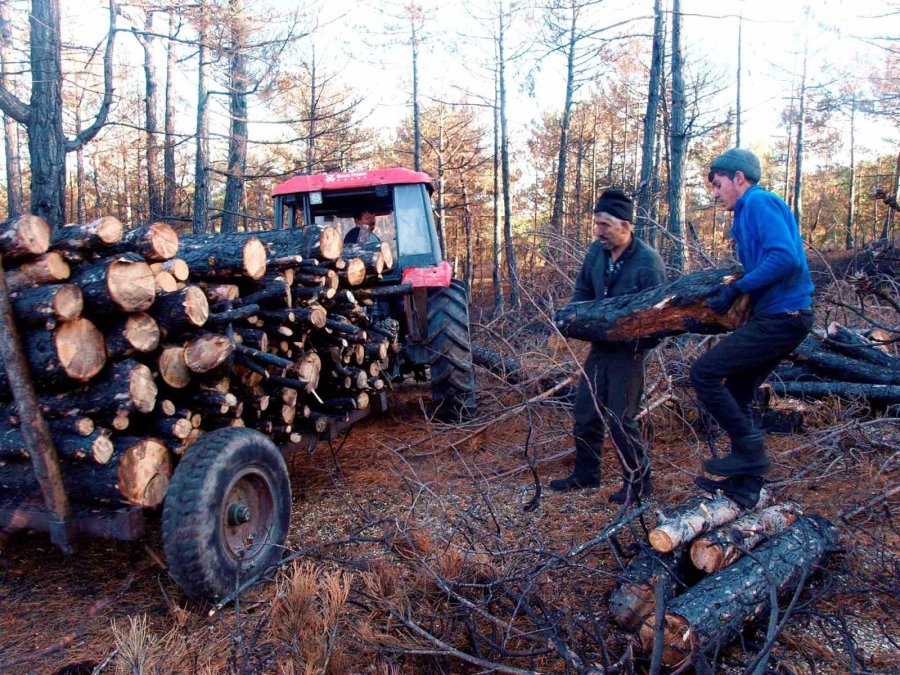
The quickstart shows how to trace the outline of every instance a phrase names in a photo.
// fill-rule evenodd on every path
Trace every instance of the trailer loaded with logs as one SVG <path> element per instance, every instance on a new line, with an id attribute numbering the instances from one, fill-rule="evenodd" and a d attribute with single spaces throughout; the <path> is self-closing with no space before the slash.
<path id="1" fill-rule="evenodd" d="M 401 170 L 298 177 L 307 183 L 276 190 L 276 229 L 262 232 L 181 236 L 163 221 L 128 230 L 114 217 L 55 228 L 31 215 L 0 223 L 0 322 L 0 529 L 45 529 L 65 551 L 76 534 L 135 539 L 143 534 L 145 509 L 161 509 L 163 541 L 170 573 L 189 596 L 215 598 L 235 589 L 235 580 L 252 578 L 280 559 L 290 520 L 291 494 L 284 454 L 313 448 L 320 437 L 332 437 L 371 411 L 384 409 L 390 385 L 408 372 L 431 378 L 435 415 L 457 419 L 474 411 L 474 383 L 465 288 L 450 278 L 450 266 L 440 260 L 425 175 Z M 345 245 L 342 240 L 355 212 L 364 208 L 376 212 L 384 230 L 372 241 Z"/>

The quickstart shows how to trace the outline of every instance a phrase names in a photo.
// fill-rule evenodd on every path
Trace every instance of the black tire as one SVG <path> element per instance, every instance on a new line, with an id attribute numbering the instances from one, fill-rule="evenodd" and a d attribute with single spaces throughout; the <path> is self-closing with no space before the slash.
<path id="1" fill-rule="evenodd" d="M 476 408 L 475 399 L 475 379 L 472 355 L 467 293 L 464 283 L 454 279 L 449 286 L 429 293 L 427 310 L 429 343 L 427 349 L 432 389 L 432 398 L 437 416 L 444 420 L 465 419 L 474 416 Z"/>
<path id="2" fill-rule="evenodd" d="M 216 599 L 234 591 L 237 579 L 242 583 L 260 574 L 281 558 L 289 527 L 292 503 L 288 471 L 280 451 L 267 437 L 257 431 L 241 428 L 226 428 L 203 436 L 191 446 L 176 468 L 165 499 L 162 521 L 163 544 L 171 576 L 187 595 L 196 599 Z"/>

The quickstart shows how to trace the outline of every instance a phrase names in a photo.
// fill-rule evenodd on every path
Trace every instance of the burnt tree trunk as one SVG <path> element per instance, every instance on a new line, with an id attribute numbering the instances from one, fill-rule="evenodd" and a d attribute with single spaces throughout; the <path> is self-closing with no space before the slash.
<path id="1" fill-rule="evenodd" d="M 694 654 L 725 645 L 737 638 L 746 625 L 768 613 L 771 584 L 775 584 L 779 595 L 790 592 L 838 546 L 837 530 L 826 520 L 818 516 L 804 516 L 796 521 L 790 528 L 753 550 L 753 556 L 746 556 L 733 565 L 706 578 L 667 604 L 664 620 L 664 650 L 662 660 L 665 665 L 675 667 L 686 662 Z M 640 630 L 641 643 L 648 652 L 653 643 L 654 627 L 651 618 Z"/>
<path id="2" fill-rule="evenodd" d="M 726 315 L 718 315 L 706 304 L 706 300 L 718 285 L 732 282 L 741 276 L 739 271 L 731 269 L 702 271 L 684 276 L 675 281 L 636 293 L 603 299 L 570 303 L 559 309 L 554 320 L 561 333 L 568 337 L 589 341 L 627 341 L 645 338 L 659 338 L 684 333 L 716 334 L 733 330 L 745 321 L 749 303 L 749 297 L 739 298 Z"/>

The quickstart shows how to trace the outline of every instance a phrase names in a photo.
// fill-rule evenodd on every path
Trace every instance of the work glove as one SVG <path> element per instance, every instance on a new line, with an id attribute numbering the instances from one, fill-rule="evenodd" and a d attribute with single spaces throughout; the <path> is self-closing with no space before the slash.
<path id="1" fill-rule="evenodd" d="M 728 311 L 741 293 L 735 284 L 720 284 L 707 299 L 708 306 L 717 314 L 722 315 L 728 312 Z"/>

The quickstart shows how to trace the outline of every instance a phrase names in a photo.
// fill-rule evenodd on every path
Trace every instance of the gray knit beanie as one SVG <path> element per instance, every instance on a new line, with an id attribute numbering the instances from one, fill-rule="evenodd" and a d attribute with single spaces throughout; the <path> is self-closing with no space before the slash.
<path id="1" fill-rule="evenodd" d="M 716 172 L 732 172 L 741 171 L 747 180 L 755 183 L 759 181 L 761 176 L 761 169 L 759 160 L 755 154 L 748 150 L 740 148 L 733 148 L 728 150 L 714 159 L 710 166 L 709 179 L 711 182 Z"/>

